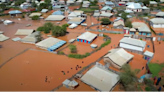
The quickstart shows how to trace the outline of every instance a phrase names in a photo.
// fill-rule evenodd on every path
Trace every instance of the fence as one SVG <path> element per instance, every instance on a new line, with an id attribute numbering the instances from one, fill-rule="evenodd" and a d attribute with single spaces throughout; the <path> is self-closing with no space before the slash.
<path id="1" fill-rule="evenodd" d="M 96 62 L 99 62 L 104 56 L 104 55 L 98 59 L 94 62 L 85 67 L 70 78 L 67 79 L 71 80 L 75 78 L 74 77 L 76 76 L 76 74 L 81 74 L 86 70 L 88 69 L 89 70 L 92 66 L 96 64 Z M 57 87 L 51 90 L 51 91 L 55 91 L 64 86 L 63 85 L 62 83 L 61 85 L 60 85 Z M 119 74 L 119 72 L 113 70 L 108 68 L 108 70 L 113 72 L 117 74 Z M 94 88 L 93 86 L 92 88 Z M 105 53 L 105 55 L 106 55 L 106 54 Z"/>
<path id="2" fill-rule="evenodd" d="M 120 34 L 124 34 L 124 32 L 122 31 L 114 31 L 110 30 L 112 31 L 106 30 L 99 30 L 89 29 L 85 29 L 88 31 L 94 31 L 98 32 L 107 33 Z"/>
<path id="3" fill-rule="evenodd" d="M 14 58 L 23 53 L 27 51 L 28 50 L 30 49 L 28 48 L 29 49 L 25 49 L 25 50 L 12 57 L 8 60 L 6 61 L 1 65 L 0 64 L 0 68 L 1 68 L 7 63 Z"/>

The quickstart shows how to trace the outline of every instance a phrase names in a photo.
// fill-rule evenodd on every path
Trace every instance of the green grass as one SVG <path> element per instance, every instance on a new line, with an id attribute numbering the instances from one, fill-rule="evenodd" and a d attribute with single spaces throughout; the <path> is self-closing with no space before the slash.
<path id="1" fill-rule="evenodd" d="M 161 71 L 164 66 L 164 62 L 163 64 L 153 63 L 149 63 L 149 65 L 148 65 L 150 70 L 152 73 L 153 77 L 157 76 L 158 78 L 158 73 Z"/>
<path id="2" fill-rule="evenodd" d="M 85 12 L 84 13 L 88 12 L 92 12 L 91 13 L 95 11 L 93 10 L 98 10 L 98 8 L 82 8 L 78 9 Z"/>

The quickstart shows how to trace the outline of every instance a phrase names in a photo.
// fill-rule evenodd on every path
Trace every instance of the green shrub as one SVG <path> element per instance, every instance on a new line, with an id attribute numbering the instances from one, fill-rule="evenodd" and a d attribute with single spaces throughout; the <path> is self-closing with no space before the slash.
<path id="1" fill-rule="evenodd" d="M 82 59 L 90 55 L 90 53 L 87 53 L 83 55 L 79 54 L 70 54 L 67 56 L 71 58 Z"/>
<path id="2" fill-rule="evenodd" d="M 64 52 L 60 51 L 57 53 L 60 55 L 64 55 Z"/>
<path id="3" fill-rule="evenodd" d="M 77 49 L 75 45 L 70 45 L 69 47 L 71 51 L 71 53 L 76 53 L 77 51 Z"/>
<path id="4" fill-rule="evenodd" d="M 100 47 L 104 47 L 112 42 L 110 41 L 112 40 L 108 40 L 102 44 L 101 45 Z"/>
<path id="5" fill-rule="evenodd" d="M 39 20 L 39 16 L 36 15 L 32 17 L 32 20 Z"/>
<path id="6" fill-rule="evenodd" d="M 22 18 L 26 18 L 25 17 L 22 13 Z"/>
<path id="7" fill-rule="evenodd" d="M 142 40 L 142 38 L 139 39 Z"/>
<path id="8" fill-rule="evenodd" d="M 151 91 L 151 88 L 150 87 L 146 87 L 145 90 L 147 91 Z"/>
<path id="9" fill-rule="evenodd" d="M 107 35 L 103 34 L 103 37 L 109 37 Z"/>
<path id="10" fill-rule="evenodd" d="M 39 28 L 38 26 L 37 31 L 44 31 L 44 27 L 42 26 L 40 27 Z"/>

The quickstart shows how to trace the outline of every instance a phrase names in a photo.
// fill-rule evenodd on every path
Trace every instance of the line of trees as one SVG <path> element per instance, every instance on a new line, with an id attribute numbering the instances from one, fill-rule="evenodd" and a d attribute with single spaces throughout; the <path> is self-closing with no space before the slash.
<path id="1" fill-rule="evenodd" d="M 125 25 L 127 27 L 132 28 L 132 23 L 127 17 L 128 13 L 122 12 L 121 17 L 122 18 L 124 19 Z"/>
<path id="2" fill-rule="evenodd" d="M 68 26 L 68 24 L 63 24 L 65 25 L 59 26 L 55 25 L 49 22 L 47 23 L 46 23 L 42 26 L 37 28 L 37 31 L 42 31 L 47 34 L 48 33 L 50 33 L 51 31 L 52 35 L 52 36 L 59 37 L 59 36 L 63 36 L 68 32 L 66 30 Z"/>

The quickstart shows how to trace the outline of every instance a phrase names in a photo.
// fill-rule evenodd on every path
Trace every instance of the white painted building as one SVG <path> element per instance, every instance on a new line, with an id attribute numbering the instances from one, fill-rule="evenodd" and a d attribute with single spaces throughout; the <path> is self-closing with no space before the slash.
<path id="1" fill-rule="evenodd" d="M 164 18 L 154 18 L 149 20 L 151 21 L 151 26 L 154 28 L 164 28 Z"/>
<path id="2" fill-rule="evenodd" d="M 142 52 L 144 51 L 146 44 L 146 42 L 141 40 L 130 38 L 123 38 L 120 40 L 119 47 L 120 47 L 130 50 L 132 50 Z"/>
<path id="3" fill-rule="evenodd" d="M 142 8 L 140 4 L 138 3 L 133 3 L 129 4 L 126 8 L 126 10 L 130 10 L 136 12 L 142 12 Z"/>

